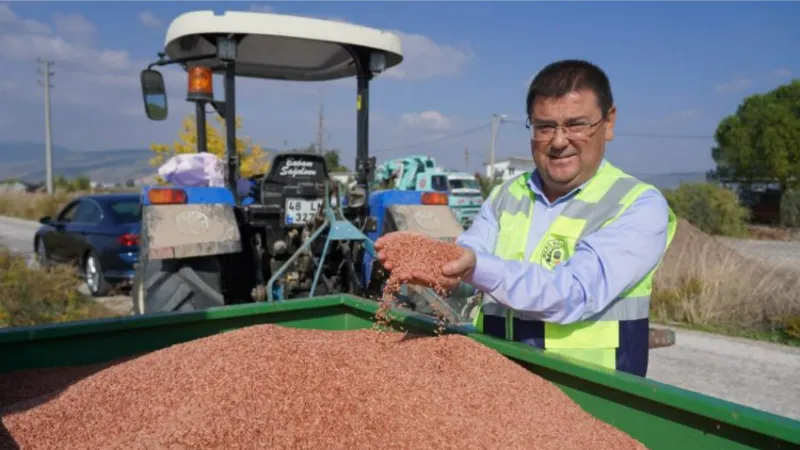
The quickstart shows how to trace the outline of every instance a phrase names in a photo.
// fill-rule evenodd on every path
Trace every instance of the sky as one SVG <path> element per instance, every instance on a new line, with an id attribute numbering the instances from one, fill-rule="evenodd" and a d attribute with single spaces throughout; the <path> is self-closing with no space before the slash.
<path id="1" fill-rule="evenodd" d="M 507 114 L 498 131 L 496 158 L 530 157 L 529 131 L 524 128 L 526 87 L 536 72 L 552 61 L 569 58 L 588 59 L 608 73 L 618 111 L 617 136 L 607 147 L 607 159 L 625 170 L 639 174 L 704 171 L 714 167 L 710 154 L 716 125 L 749 95 L 765 92 L 800 76 L 800 2 L 684 2 L 234 2 L 9 2 L 0 4 L 0 141 L 44 141 L 44 96 L 37 57 L 54 61 L 51 93 L 53 144 L 77 150 L 106 150 L 146 147 L 176 140 L 182 118 L 194 109 L 185 101 L 186 79 L 177 69 L 164 68 L 170 108 L 168 121 L 157 122 L 146 119 L 139 84 L 139 72 L 162 51 L 167 25 L 179 14 L 194 10 L 271 12 L 347 21 L 396 33 L 400 37 L 405 60 L 371 82 L 370 152 L 379 162 L 412 154 L 428 154 L 450 169 L 476 171 L 488 160 L 491 136 L 489 125 L 492 114 Z M 244 80 L 237 84 L 237 107 L 244 124 L 240 133 L 263 147 L 277 149 L 305 147 L 316 140 L 319 106 L 324 101 L 325 147 L 339 149 L 343 163 L 353 167 L 356 134 L 355 79 L 321 83 Z M 215 88 L 218 98 L 222 95 L 221 83 Z"/>

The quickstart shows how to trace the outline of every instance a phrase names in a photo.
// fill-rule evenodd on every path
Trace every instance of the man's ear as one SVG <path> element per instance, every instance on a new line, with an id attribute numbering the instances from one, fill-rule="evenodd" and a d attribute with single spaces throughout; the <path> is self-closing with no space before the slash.
<path id="1" fill-rule="evenodd" d="M 606 141 L 612 141 L 614 137 L 614 129 L 616 118 L 616 107 L 612 106 L 609 110 L 606 117 L 605 138 Z"/>

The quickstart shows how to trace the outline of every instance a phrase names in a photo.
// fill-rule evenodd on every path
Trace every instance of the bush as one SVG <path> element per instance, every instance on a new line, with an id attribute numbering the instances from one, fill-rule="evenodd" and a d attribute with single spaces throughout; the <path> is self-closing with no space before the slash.
<path id="1" fill-rule="evenodd" d="M 800 228 L 800 189 L 789 189 L 782 195 L 780 203 L 780 221 L 783 226 L 791 228 Z"/>
<path id="2" fill-rule="evenodd" d="M 706 235 L 687 222 L 680 221 L 676 236 L 655 276 L 651 305 L 651 319 L 662 322 L 676 322 L 752 334 L 764 333 L 800 339 L 800 270 L 789 267 L 772 266 L 744 256 L 714 237 Z"/>
<path id="3" fill-rule="evenodd" d="M 47 269 L 37 268 L 29 268 L 24 257 L 12 253 L 5 249 L 0 249 L 0 326 L 25 326 L 114 316 L 118 315 L 77 291 L 80 280 L 74 268 L 69 266 L 56 266 Z"/>
<path id="4" fill-rule="evenodd" d="M 748 235 L 747 222 L 749 218 L 749 211 L 739 203 L 738 195 L 720 186 L 709 183 L 691 183 L 681 185 L 677 190 L 665 190 L 664 194 L 670 206 L 677 215 L 685 219 L 697 227 L 702 231 L 709 234 L 736 237 L 743 237 Z"/>

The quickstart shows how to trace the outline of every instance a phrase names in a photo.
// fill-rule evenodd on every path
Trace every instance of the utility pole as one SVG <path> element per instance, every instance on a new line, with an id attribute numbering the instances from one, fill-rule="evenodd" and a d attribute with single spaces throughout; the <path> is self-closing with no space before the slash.
<path id="1" fill-rule="evenodd" d="M 498 134 L 500 124 L 502 123 L 507 116 L 506 114 L 492 114 L 491 131 L 490 154 L 490 177 L 493 183 L 495 175 L 495 155 L 497 134 Z"/>
<path id="2" fill-rule="evenodd" d="M 318 122 L 317 139 L 317 143 L 316 145 L 317 149 L 317 153 L 321 154 L 323 153 L 324 135 L 324 101 L 321 100 L 320 102 Z"/>
<path id="3" fill-rule="evenodd" d="M 45 155 L 46 177 L 46 186 L 48 195 L 53 195 L 54 192 L 52 162 L 52 139 L 50 90 L 53 86 L 50 83 L 50 77 L 55 74 L 50 70 L 53 62 L 49 60 L 38 59 L 38 61 L 45 68 L 37 70 L 39 74 L 43 75 L 44 79 L 38 83 L 44 87 L 45 117 Z"/>
<path id="4" fill-rule="evenodd" d="M 469 169 L 469 152 L 468 147 L 465 147 L 464 155 L 465 157 L 465 171 L 468 171 Z"/>

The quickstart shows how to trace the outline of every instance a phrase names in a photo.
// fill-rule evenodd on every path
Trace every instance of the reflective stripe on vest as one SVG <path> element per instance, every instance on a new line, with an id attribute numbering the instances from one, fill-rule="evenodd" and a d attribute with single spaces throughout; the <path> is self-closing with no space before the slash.
<path id="1" fill-rule="evenodd" d="M 529 258 L 530 262 L 541 265 L 551 270 L 571 257 L 578 239 L 598 230 L 620 216 L 644 191 L 656 188 L 631 177 L 607 162 L 575 198 L 570 200 L 539 242 Z M 559 353 L 613 369 L 616 365 L 616 349 L 619 345 L 619 321 L 643 319 L 649 317 L 649 304 L 652 287 L 652 278 L 657 266 L 633 287 L 616 298 L 601 312 L 580 322 L 566 325 L 544 322 L 546 351 Z M 500 230 L 494 254 L 508 260 L 524 260 L 534 206 L 533 194 L 528 185 L 530 172 L 507 181 L 493 190 L 490 199 Z M 491 296 L 485 294 L 479 311 L 474 320 L 475 327 L 483 333 L 483 315 L 506 317 L 505 338 L 513 340 L 513 319 L 537 320 L 529 313 L 511 311 L 495 301 Z M 667 246 L 671 243 L 677 221 L 670 209 Z"/>

